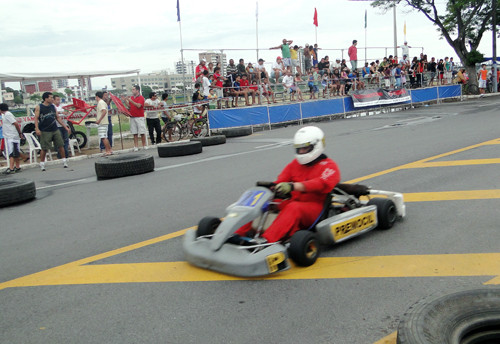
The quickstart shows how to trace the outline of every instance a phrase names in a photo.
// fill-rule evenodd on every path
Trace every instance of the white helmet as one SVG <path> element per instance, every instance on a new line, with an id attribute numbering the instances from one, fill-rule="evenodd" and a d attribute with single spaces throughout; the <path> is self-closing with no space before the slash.
<path id="1" fill-rule="evenodd" d="M 314 126 L 309 126 L 301 128 L 297 131 L 294 137 L 294 147 L 296 150 L 295 156 L 298 162 L 303 165 L 307 164 L 313 161 L 317 158 L 324 152 L 325 146 L 325 142 L 324 135 L 323 131 L 319 128 Z M 303 148 L 305 147 L 309 147 L 306 153 L 299 154 L 299 148 Z"/>

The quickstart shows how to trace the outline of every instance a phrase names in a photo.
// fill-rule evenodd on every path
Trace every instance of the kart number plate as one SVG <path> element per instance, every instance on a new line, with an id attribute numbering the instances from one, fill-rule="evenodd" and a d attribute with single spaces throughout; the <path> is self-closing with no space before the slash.
<path id="1" fill-rule="evenodd" d="M 337 241 L 341 239 L 361 231 L 370 227 L 376 224 L 376 212 L 375 210 L 338 223 L 331 225 L 331 231 L 335 241 Z"/>
<path id="2" fill-rule="evenodd" d="M 279 267 L 279 264 L 283 262 L 286 258 L 284 254 L 285 253 L 280 252 L 278 253 L 272 254 L 266 257 L 269 273 L 273 273 L 278 271 Z"/>
<path id="3" fill-rule="evenodd" d="M 257 204 L 259 200 L 265 193 L 264 191 L 249 191 L 242 195 L 242 197 L 238 200 L 239 201 L 235 204 L 239 206 L 250 207 L 255 207 Z"/>

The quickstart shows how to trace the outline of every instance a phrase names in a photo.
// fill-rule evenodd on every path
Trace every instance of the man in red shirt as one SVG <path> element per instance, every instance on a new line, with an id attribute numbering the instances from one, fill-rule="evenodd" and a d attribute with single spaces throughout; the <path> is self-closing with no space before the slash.
<path id="1" fill-rule="evenodd" d="M 256 104 L 255 103 L 255 98 L 256 92 L 250 88 L 250 84 L 248 79 L 247 74 L 242 74 L 240 83 L 241 91 L 246 92 L 247 94 L 251 93 L 252 95 L 252 105 Z"/>
<path id="2" fill-rule="evenodd" d="M 357 70 L 357 59 L 358 61 L 357 54 L 357 49 L 356 44 L 357 46 L 357 40 L 353 40 L 352 46 L 348 48 L 348 55 L 351 63 L 352 69 L 353 70 Z"/>
<path id="3" fill-rule="evenodd" d="M 206 65 L 206 61 L 207 60 L 204 59 L 200 60 L 200 64 L 197 66 L 195 70 L 196 80 L 201 79 L 201 78 L 203 75 L 203 71 L 207 70 L 208 72 L 208 69 Z"/>
<path id="4" fill-rule="evenodd" d="M 335 162 L 323 154 L 325 148 L 324 133 L 320 128 L 313 126 L 307 126 L 298 130 L 294 137 L 295 159 L 286 166 L 275 181 L 275 190 L 277 194 L 291 196 L 279 205 L 280 212 L 272 224 L 266 229 L 261 238 L 251 239 L 250 244 L 259 244 L 267 242 L 277 242 L 285 237 L 289 237 L 299 230 L 309 228 L 321 214 L 326 197 L 340 181 L 341 177 L 339 168 Z M 236 232 L 237 236 L 230 241 L 238 241 L 238 235 L 245 235 L 251 228 L 252 222 L 241 228 Z"/>
<path id="5" fill-rule="evenodd" d="M 143 148 L 148 150 L 148 146 L 146 144 L 146 129 L 144 113 L 144 105 L 145 101 L 144 97 L 140 93 L 140 88 L 137 84 L 132 87 L 132 96 L 124 99 L 125 104 L 129 107 L 130 117 L 130 130 L 133 135 L 134 145 L 134 151 L 138 151 L 138 136 L 140 133 Z"/>
<path id="6" fill-rule="evenodd" d="M 215 89 L 218 100 L 217 101 L 217 105 L 220 110 L 221 106 L 221 100 L 223 97 L 223 81 L 227 79 L 221 75 L 220 67 L 215 67 L 213 77 L 214 83 L 212 83 L 212 84 Z M 227 104 L 227 99 L 226 102 L 226 107 L 228 107 Z"/>

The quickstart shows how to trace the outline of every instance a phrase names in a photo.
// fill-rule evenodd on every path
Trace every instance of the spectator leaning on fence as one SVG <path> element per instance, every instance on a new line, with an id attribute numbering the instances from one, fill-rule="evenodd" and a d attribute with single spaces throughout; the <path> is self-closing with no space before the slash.
<path id="1" fill-rule="evenodd" d="M 286 38 L 282 40 L 282 44 L 278 46 L 270 48 L 271 49 L 281 49 L 283 59 L 283 63 L 287 70 L 292 71 L 291 64 L 291 59 L 290 46 L 293 42 L 293 40 L 287 40 Z"/>

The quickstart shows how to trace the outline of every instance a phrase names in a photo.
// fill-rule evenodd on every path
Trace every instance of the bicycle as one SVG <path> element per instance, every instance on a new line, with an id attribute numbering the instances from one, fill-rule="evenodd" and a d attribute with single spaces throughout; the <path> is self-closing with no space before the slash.
<path id="1" fill-rule="evenodd" d="M 475 95 L 479 94 L 479 90 L 478 86 L 470 83 L 466 83 L 462 85 L 462 93 L 468 95 Z"/>
<path id="2" fill-rule="evenodd" d="M 207 112 L 205 111 L 200 114 L 192 114 L 189 112 L 179 113 L 175 110 L 171 110 L 176 114 L 171 117 L 170 121 L 165 124 L 162 129 L 162 137 L 168 142 L 178 141 L 182 139 L 186 139 L 191 136 L 195 138 L 203 137 L 207 136 L 209 132 L 207 116 Z"/>

